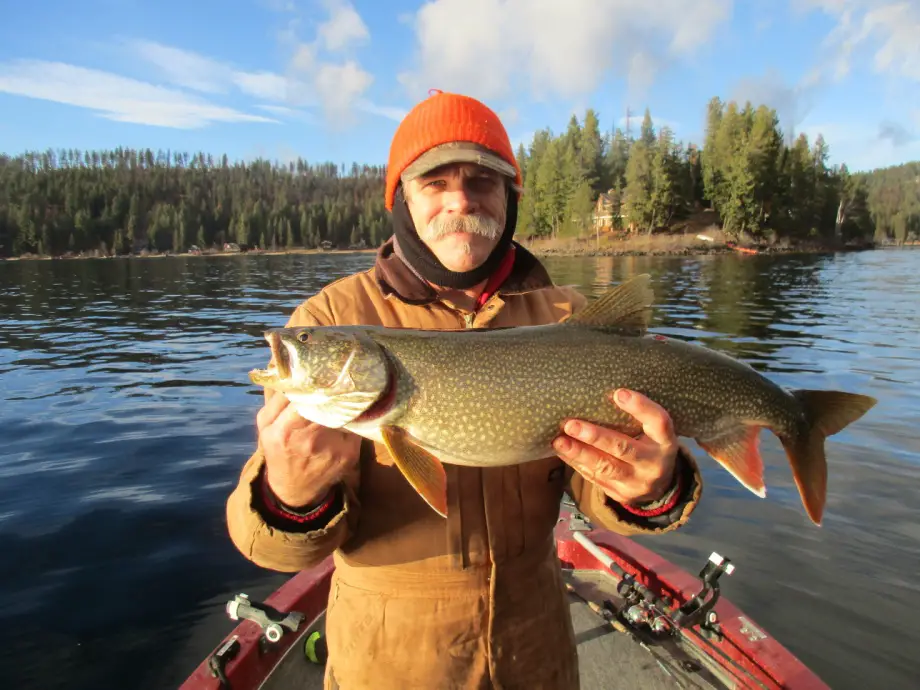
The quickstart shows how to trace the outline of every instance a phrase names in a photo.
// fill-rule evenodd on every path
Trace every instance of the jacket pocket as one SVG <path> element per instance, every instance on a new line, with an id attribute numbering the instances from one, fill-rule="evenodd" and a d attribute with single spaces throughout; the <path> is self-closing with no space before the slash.
<path id="1" fill-rule="evenodd" d="M 422 596 L 383 594 L 340 583 L 337 598 L 329 612 L 327 628 L 330 664 L 341 689 L 372 688 L 376 690 L 389 690 L 477 688 L 489 678 L 485 647 L 487 592 L 445 590 L 442 596 L 433 596 L 431 590 Z"/>

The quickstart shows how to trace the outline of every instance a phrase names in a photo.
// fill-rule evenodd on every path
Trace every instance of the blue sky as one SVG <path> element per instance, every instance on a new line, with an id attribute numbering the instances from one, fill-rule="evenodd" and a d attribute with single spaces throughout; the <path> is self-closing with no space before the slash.
<path id="1" fill-rule="evenodd" d="M 638 121 L 647 106 L 657 124 L 669 124 L 680 139 L 702 143 L 705 104 L 712 96 L 766 103 L 778 109 L 784 129 L 815 136 L 821 131 L 830 147 L 831 161 L 859 170 L 920 159 L 920 8 L 918 0 L 593 0 L 399 0 L 385 2 L 333 0 L 95 0 L 5 3 L 0 35 L 0 151 L 11 154 L 49 148 L 145 147 L 226 154 L 232 159 L 267 158 L 284 161 L 300 156 L 312 162 L 385 164 L 390 140 L 400 117 L 433 87 L 478 96 L 500 113 L 513 141 L 528 143 L 537 128 L 564 129 L 571 115 L 591 106 L 599 111 L 603 129 L 622 124 L 628 106 Z"/>

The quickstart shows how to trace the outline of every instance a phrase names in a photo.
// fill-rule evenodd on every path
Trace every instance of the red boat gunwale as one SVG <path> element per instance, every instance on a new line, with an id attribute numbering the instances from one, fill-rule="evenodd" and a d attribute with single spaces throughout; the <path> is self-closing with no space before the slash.
<path id="1" fill-rule="evenodd" d="M 233 636 L 237 636 L 240 646 L 238 653 L 225 667 L 224 671 L 234 690 L 257 688 L 299 637 L 299 631 L 308 626 L 325 611 L 334 567 L 333 557 L 329 556 L 314 568 L 297 573 L 262 602 L 281 611 L 298 611 L 304 614 L 305 618 L 298 633 L 287 631 L 278 642 L 268 644 L 263 652 L 258 641 L 264 635 L 261 627 L 252 621 L 243 620 L 215 647 L 181 686 L 179 690 L 221 690 L 221 683 L 212 673 L 208 663 L 211 654 Z"/>
<path id="2" fill-rule="evenodd" d="M 719 657 L 723 655 L 752 675 L 756 684 L 741 674 L 737 676 L 740 687 L 798 690 L 829 690 L 827 686 L 795 656 L 723 596 L 715 605 L 723 635 L 721 640 L 705 640 L 696 629 L 684 629 L 704 651 L 725 667 Z M 260 650 L 261 627 L 253 622 L 244 619 L 215 647 L 181 686 L 179 690 L 219 690 L 222 686 L 210 669 L 208 660 L 213 652 L 235 635 L 241 646 L 235 657 L 225 665 L 224 671 L 234 689 L 256 689 L 300 636 L 287 631 L 277 643 L 266 643 Z M 592 530 L 584 533 L 626 572 L 677 607 L 689 600 L 700 590 L 700 580 L 648 549 L 626 537 L 602 530 Z M 310 626 L 325 610 L 334 566 L 331 555 L 314 568 L 294 575 L 263 602 L 281 611 L 299 611 L 306 616 L 301 628 Z M 563 568 L 608 570 L 579 543 L 574 540 L 568 526 L 568 511 L 563 510 L 555 532 L 558 544 L 557 550 Z"/>
<path id="3" fill-rule="evenodd" d="M 702 638 L 695 628 L 683 632 L 694 636 L 702 649 L 716 648 L 758 680 L 763 686 L 746 685 L 743 678 L 738 679 L 742 687 L 763 687 L 790 690 L 829 690 L 828 686 L 796 657 L 722 595 L 713 609 L 718 615 L 723 635 L 722 641 L 709 641 Z M 694 597 L 701 587 L 700 580 L 659 555 L 626 537 L 602 530 L 586 531 L 586 535 L 625 571 L 633 575 L 635 579 L 678 607 Z M 559 556 L 565 568 L 596 569 L 600 565 L 595 557 L 569 536 L 569 530 L 565 522 L 560 522 L 556 529 Z M 749 634 L 755 630 L 762 636 L 754 640 Z"/>

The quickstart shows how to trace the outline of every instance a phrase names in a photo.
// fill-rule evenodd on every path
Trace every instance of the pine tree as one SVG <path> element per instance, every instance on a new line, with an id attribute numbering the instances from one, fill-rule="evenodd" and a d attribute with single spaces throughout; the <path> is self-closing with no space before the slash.
<path id="1" fill-rule="evenodd" d="M 725 231 L 736 238 L 743 232 L 754 232 L 759 229 L 758 220 L 761 212 L 756 196 L 757 182 L 751 161 L 752 155 L 750 135 L 742 130 L 737 146 L 737 150 L 730 160 L 724 179 L 724 197 L 720 211 Z"/>
<path id="2" fill-rule="evenodd" d="M 604 185 L 607 181 L 607 176 L 604 171 L 603 167 L 604 158 L 603 141 L 600 133 L 599 122 L 597 114 L 593 109 L 588 109 L 586 112 L 578 143 L 579 166 L 592 192 L 592 196 L 605 189 Z M 580 185 L 576 188 L 580 190 Z"/>
<path id="3" fill-rule="evenodd" d="M 723 104 L 718 97 L 714 97 L 708 104 L 704 147 L 702 155 L 701 168 L 705 197 L 713 208 L 717 207 L 722 181 L 721 171 L 724 164 L 719 155 L 719 149 L 717 145 L 717 138 L 721 128 L 723 108 Z"/>
<path id="4" fill-rule="evenodd" d="M 567 192 L 563 170 L 563 156 L 564 152 L 560 150 L 565 144 L 564 140 L 550 140 L 540 157 L 539 166 L 536 171 L 534 183 L 535 187 L 535 217 L 540 224 L 537 229 L 537 234 L 544 235 L 557 236 L 564 213 L 567 199 Z"/>
<path id="5" fill-rule="evenodd" d="M 646 107 L 643 120 L 641 127 L 639 140 L 646 145 L 647 149 L 651 150 L 655 146 L 656 140 L 656 136 L 652 119 L 650 114 L 650 110 Z"/>
<path id="6" fill-rule="evenodd" d="M 606 160 L 607 178 L 609 186 L 607 189 L 621 187 L 625 184 L 625 176 L 629 155 L 629 151 L 630 147 L 625 135 L 621 129 L 617 128 L 614 133 L 607 151 Z"/>
<path id="7" fill-rule="evenodd" d="M 653 165 L 652 152 L 641 137 L 633 144 L 626 171 L 626 178 L 623 204 L 627 221 L 630 227 L 637 230 L 644 229 L 650 232 L 653 228 L 655 212 L 652 195 L 653 187 L 653 176 L 652 169 Z"/>
<path id="8" fill-rule="evenodd" d="M 650 217 L 648 233 L 656 227 L 669 224 L 683 202 L 679 195 L 679 167 L 678 155 L 671 130 L 667 127 L 662 127 L 653 151 L 648 205 Z"/>

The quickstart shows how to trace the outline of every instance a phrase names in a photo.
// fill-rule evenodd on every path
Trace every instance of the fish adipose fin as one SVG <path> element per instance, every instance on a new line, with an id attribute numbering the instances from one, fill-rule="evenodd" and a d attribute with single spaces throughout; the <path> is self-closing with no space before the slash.
<path id="1" fill-rule="evenodd" d="M 800 401 L 804 411 L 807 430 L 797 438 L 780 438 L 792 469 L 793 476 L 808 516 L 816 524 L 820 526 L 826 501 L 827 469 L 824 442 L 827 437 L 837 433 L 869 411 L 878 401 L 873 397 L 836 391 L 814 390 L 794 390 L 791 394 Z"/>
<path id="2" fill-rule="evenodd" d="M 622 331 L 640 335 L 646 332 L 650 319 L 654 293 L 650 286 L 650 274 L 641 274 L 607 291 L 583 309 L 567 319 L 564 323 L 598 327 L 614 327 Z"/>
<path id="3" fill-rule="evenodd" d="M 759 450 L 760 426 L 746 425 L 738 427 L 714 439 L 698 440 L 699 445 L 743 485 L 759 497 L 764 498 L 766 493 L 763 477 L 763 463 Z"/>
<path id="4" fill-rule="evenodd" d="M 447 518 L 447 483 L 445 471 L 440 461 L 430 453 L 410 442 L 405 431 L 398 427 L 386 426 L 381 429 L 383 440 L 396 465 L 412 486 L 435 511 L 443 517 Z"/>

